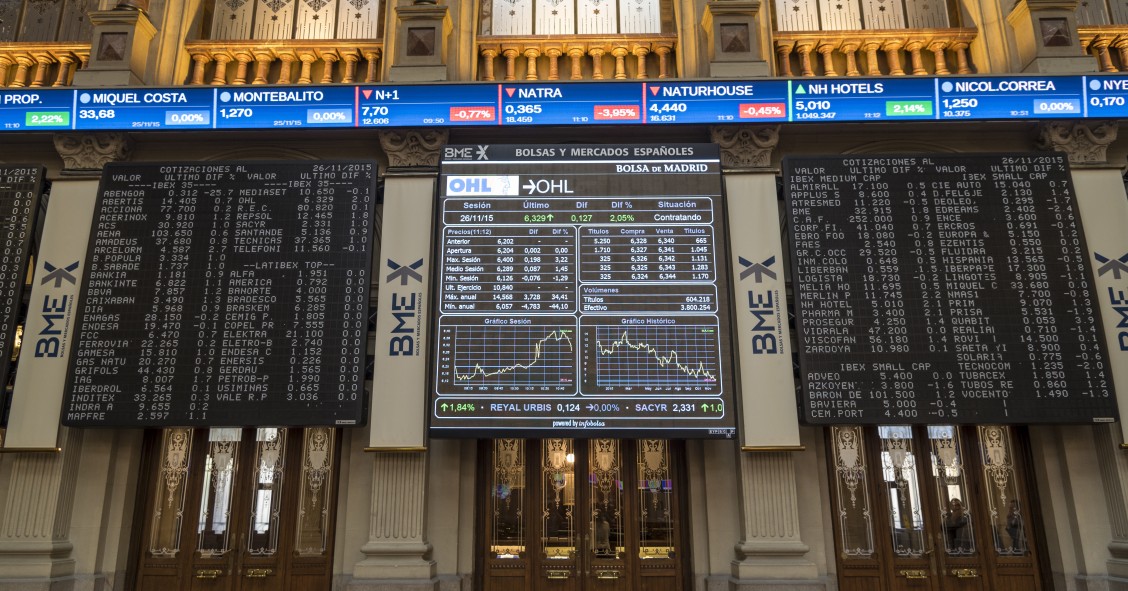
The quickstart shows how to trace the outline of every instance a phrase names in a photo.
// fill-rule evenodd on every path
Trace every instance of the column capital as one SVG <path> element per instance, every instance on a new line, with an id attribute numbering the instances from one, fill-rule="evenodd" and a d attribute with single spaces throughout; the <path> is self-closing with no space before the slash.
<path id="1" fill-rule="evenodd" d="M 712 141 L 720 146 L 722 167 L 727 172 L 755 170 L 764 171 L 772 169 L 772 155 L 778 143 L 780 126 L 749 126 L 728 125 L 724 126 L 711 126 L 710 133 Z"/>
<path id="2" fill-rule="evenodd" d="M 53 136 L 55 147 L 64 164 L 63 174 L 68 175 L 98 176 L 105 165 L 111 162 L 128 160 L 132 153 L 133 141 L 129 134 L 117 132 L 107 133 L 60 133 Z"/>
<path id="3" fill-rule="evenodd" d="M 381 146 L 388 156 L 389 168 L 394 169 L 431 169 L 436 171 L 439 164 L 441 149 L 449 140 L 449 134 L 446 130 L 420 129 L 403 129 L 405 130 L 383 131 L 379 133 L 379 137 Z"/>
<path id="4" fill-rule="evenodd" d="M 1108 147 L 1117 139 L 1118 125 L 1114 122 L 1096 122 L 1054 121 L 1042 124 L 1039 131 L 1038 147 L 1044 150 L 1062 152 L 1067 155 L 1070 165 L 1074 167 L 1085 167 L 1100 168 L 1109 166 L 1107 154 Z"/>

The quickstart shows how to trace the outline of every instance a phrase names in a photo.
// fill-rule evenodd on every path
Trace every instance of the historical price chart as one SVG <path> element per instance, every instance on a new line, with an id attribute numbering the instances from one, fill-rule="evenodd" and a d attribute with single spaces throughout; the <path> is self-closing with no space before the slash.
<path id="1" fill-rule="evenodd" d="M 437 317 L 431 428 L 439 433 L 468 435 L 500 428 L 519 431 L 616 431 L 670 433 L 703 437 L 732 435 L 735 425 L 728 371 L 727 309 L 720 171 L 716 146 L 696 145 L 658 146 L 448 146 L 442 168 L 436 297 Z"/>
<path id="2" fill-rule="evenodd" d="M 107 166 L 102 177 L 84 269 L 63 419 L 70 426 L 247 426 L 354 425 L 365 421 L 364 373 L 371 251 L 374 223 L 376 164 L 366 161 L 125 164 Z"/>
<path id="3" fill-rule="evenodd" d="M 44 169 L 38 165 L 8 165 L 0 167 L 0 224 L 4 242 L 0 256 L 0 355 L 0 384 L 7 384 L 16 327 L 23 302 L 23 291 L 28 273 L 29 253 L 39 200 L 44 185 Z"/>
<path id="4" fill-rule="evenodd" d="M 786 159 L 783 169 L 790 228 L 793 276 L 806 420 L 815 423 L 1066 423 L 1116 420 L 1117 412 L 1086 247 L 1068 167 L 1063 155 L 908 156 Z"/>

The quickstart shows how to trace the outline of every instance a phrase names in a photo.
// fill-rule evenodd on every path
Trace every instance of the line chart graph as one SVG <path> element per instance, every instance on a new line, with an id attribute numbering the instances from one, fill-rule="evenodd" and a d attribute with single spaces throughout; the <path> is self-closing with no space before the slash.
<path id="1" fill-rule="evenodd" d="M 451 364 L 439 366 L 440 381 L 451 394 L 481 387 L 501 387 L 506 390 L 520 390 L 532 388 L 551 388 L 554 392 L 561 388 L 574 389 L 576 340 L 574 324 L 487 325 L 476 323 L 446 324 L 440 328 L 439 337 L 444 348 L 449 348 Z"/>
<path id="2" fill-rule="evenodd" d="M 604 390 L 640 387 L 707 393 L 720 392 L 719 344 L 716 324 L 636 325 L 603 325 L 584 326 L 585 361 L 587 365 L 584 377 L 589 378 L 594 374 L 594 386 Z"/>

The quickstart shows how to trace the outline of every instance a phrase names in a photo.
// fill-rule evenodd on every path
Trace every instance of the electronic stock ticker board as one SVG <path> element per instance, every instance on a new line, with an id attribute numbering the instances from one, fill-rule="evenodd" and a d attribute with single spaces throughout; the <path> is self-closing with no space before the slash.
<path id="1" fill-rule="evenodd" d="M 269 129 L 512 126 L 666 125 L 736 123 L 798 123 L 1076 119 L 1128 119 L 1128 74 L 1053 76 L 1024 74 L 1011 76 L 926 76 L 835 79 L 667 80 L 663 81 L 472 83 L 397 85 L 338 85 L 271 87 L 60 89 L 0 89 L 0 133 L 71 130 L 173 131 Z"/>
<path id="2" fill-rule="evenodd" d="M 1116 420 L 1117 410 L 1077 202 L 1063 154 L 960 156 L 869 156 L 784 159 L 784 176 L 806 421 L 814 423 L 846 424 L 965 423 L 1060 423 Z"/>
<path id="3" fill-rule="evenodd" d="M 40 195 L 43 190 L 45 170 L 41 165 L 10 165 L 0 166 L 0 225 L 3 229 L 4 242 L 0 247 L 0 309 L 3 315 L 0 319 L 0 385 L 7 385 L 16 327 L 23 302 L 23 290 L 28 271 L 28 266 Z"/>
<path id="4" fill-rule="evenodd" d="M 728 437 L 735 434 L 728 327 L 727 278 L 719 153 L 716 145 L 673 145 L 445 146 L 441 172 L 436 265 L 434 369 L 430 425 L 433 436 L 513 433 L 625 434 L 694 437 Z"/>
<path id="5" fill-rule="evenodd" d="M 83 287 L 76 320 L 62 422 L 69 426 L 282 426 L 363 424 L 367 417 L 363 385 L 377 165 L 372 161 L 109 164 L 103 172 L 83 274 Z"/>

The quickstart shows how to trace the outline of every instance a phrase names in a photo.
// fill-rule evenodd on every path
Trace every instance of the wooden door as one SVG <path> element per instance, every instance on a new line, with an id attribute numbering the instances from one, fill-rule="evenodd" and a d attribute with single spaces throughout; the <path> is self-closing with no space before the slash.
<path id="1" fill-rule="evenodd" d="M 538 440 L 501 439 L 489 442 L 482 481 L 486 484 L 482 567 L 483 588 L 492 591 L 558 590 L 563 591 L 631 591 L 681 591 L 684 577 L 680 516 L 680 482 L 671 442 L 663 440 L 626 441 L 611 439 L 576 440 L 562 438 Z"/>
<path id="2" fill-rule="evenodd" d="M 832 462 L 832 499 L 835 509 L 835 531 L 840 587 L 845 591 L 884 590 L 972 591 L 1017 590 L 1034 591 L 1042 589 L 1037 554 L 1030 533 L 1032 499 L 1019 439 L 1010 427 L 996 426 L 963 427 L 927 426 L 832 427 L 829 431 Z"/>
<path id="3" fill-rule="evenodd" d="M 209 591 L 312 590 L 328 588 L 330 584 L 337 454 L 335 431 L 329 428 L 285 429 L 278 428 L 230 429 L 165 429 L 150 438 L 147 464 L 151 466 L 134 554 L 137 558 L 135 590 Z"/>

